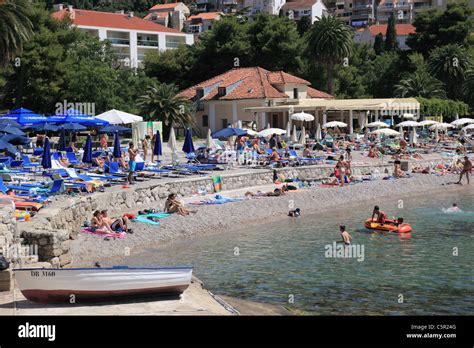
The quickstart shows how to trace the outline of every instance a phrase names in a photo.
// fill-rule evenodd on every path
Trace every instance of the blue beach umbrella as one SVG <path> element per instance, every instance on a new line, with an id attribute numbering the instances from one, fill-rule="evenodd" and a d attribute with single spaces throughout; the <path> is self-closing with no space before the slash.
<path id="1" fill-rule="evenodd" d="M 19 108 L 21 109 L 16 109 L 5 115 L 5 117 L 10 117 L 23 126 L 29 126 L 44 122 L 46 122 L 47 118 L 43 115 L 37 114 L 30 110 L 23 108 Z"/>
<path id="2" fill-rule="evenodd" d="M 44 152 L 43 152 L 41 164 L 44 169 L 48 169 L 52 168 L 51 157 L 51 155 L 50 142 L 48 138 L 45 139 L 44 148 Z"/>
<path id="3" fill-rule="evenodd" d="M 2 118 L 4 117 L 0 115 L 0 126 L 10 126 L 18 128 L 22 126 L 21 125 L 13 119 L 7 118 Z"/>
<path id="4" fill-rule="evenodd" d="M 157 156 L 159 161 L 159 156 L 163 155 L 162 154 L 162 147 L 161 136 L 159 130 L 157 130 L 156 135 L 156 137 L 153 151 L 153 155 Z"/>
<path id="5" fill-rule="evenodd" d="M 80 131 L 85 130 L 88 128 L 76 123 L 67 123 L 59 127 L 62 129 L 72 131 Z"/>
<path id="6" fill-rule="evenodd" d="M 118 133 L 115 133 L 114 143 L 113 154 L 114 158 L 120 158 L 121 156 L 120 138 Z"/>
<path id="7" fill-rule="evenodd" d="M 82 125 L 89 126 L 105 126 L 109 124 L 109 122 L 104 120 L 99 119 L 87 114 L 82 113 L 78 110 L 72 109 L 68 109 L 65 114 L 66 118 L 65 122 L 78 123 Z M 56 116 L 60 116 L 62 115 L 58 115 Z"/>
<path id="8" fill-rule="evenodd" d="M 16 127 L 10 126 L 6 126 L 1 128 L 0 127 L 0 132 L 6 133 L 9 134 L 20 135 L 22 136 L 26 134 L 23 131 Z"/>
<path id="9" fill-rule="evenodd" d="M 59 140 L 57 150 L 60 151 L 66 151 L 67 145 L 66 140 L 66 136 L 65 131 L 63 128 L 61 131 Z"/>
<path id="10" fill-rule="evenodd" d="M 59 130 L 59 127 L 49 123 L 41 123 L 43 124 L 38 124 L 31 127 L 34 130 L 38 132 L 44 131 L 42 132 L 44 132 L 48 131 L 55 132 Z"/>
<path id="11" fill-rule="evenodd" d="M 27 137 L 18 135 L 10 134 L 5 134 L 7 135 L 0 136 L 0 139 L 9 143 L 13 145 L 27 145 L 32 141 Z"/>
<path id="12" fill-rule="evenodd" d="M 131 129 L 130 128 L 114 125 L 108 125 L 100 129 L 98 133 L 102 133 L 115 134 L 115 132 L 122 133 L 131 133 Z"/>
<path id="13" fill-rule="evenodd" d="M 9 155 L 15 156 L 19 151 L 16 147 L 11 144 L 10 143 L 0 139 L 0 150 L 1 152 L 5 152 Z"/>
<path id="14" fill-rule="evenodd" d="M 192 132 L 191 128 L 187 128 L 189 129 L 186 129 L 185 140 L 182 150 L 184 152 L 188 154 L 191 153 L 195 152 L 195 149 L 193 143 L 192 136 Z"/>
<path id="15" fill-rule="evenodd" d="M 84 150 L 82 161 L 84 163 L 92 163 L 92 140 L 91 135 L 88 135 L 86 141 L 85 145 Z"/>
<path id="16" fill-rule="evenodd" d="M 233 136 L 235 136 L 244 135 L 248 133 L 244 130 L 239 128 L 226 127 L 228 128 L 224 128 L 216 132 L 212 133 L 212 138 L 227 138 Z"/>

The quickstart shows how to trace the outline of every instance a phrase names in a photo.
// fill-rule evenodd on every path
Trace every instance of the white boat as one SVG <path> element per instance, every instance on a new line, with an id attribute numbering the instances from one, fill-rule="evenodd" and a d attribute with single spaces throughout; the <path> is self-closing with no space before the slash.
<path id="1" fill-rule="evenodd" d="M 123 296 L 167 294 L 180 294 L 191 284 L 192 267 L 133 268 L 129 268 L 125 266 L 116 266 L 111 268 L 76 268 L 54 269 L 14 269 L 15 278 L 22 293 L 30 301 L 43 303 L 64 302 L 70 303 L 72 298 L 76 303 L 82 300 L 107 300 Z"/>

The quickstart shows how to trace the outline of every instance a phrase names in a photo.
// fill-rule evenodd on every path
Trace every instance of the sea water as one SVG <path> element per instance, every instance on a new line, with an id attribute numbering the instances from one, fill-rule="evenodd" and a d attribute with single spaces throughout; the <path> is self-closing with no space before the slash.
<path id="1" fill-rule="evenodd" d="M 204 282 L 207 288 L 218 294 L 277 304 L 311 314 L 336 315 L 365 315 L 376 314 L 385 315 L 474 315 L 474 199 L 470 193 L 453 193 L 434 196 L 375 202 L 321 214 L 310 215 L 305 213 L 299 218 L 289 218 L 256 226 L 251 226 L 176 242 L 131 256 L 128 265 L 156 266 L 163 265 L 192 265 L 196 276 Z M 413 226 L 413 232 L 409 234 L 383 233 L 366 230 L 363 226 L 363 221 L 370 216 L 375 203 L 391 217 L 401 217 Z M 355 257 L 328 257 L 327 249 L 329 245 L 343 245 L 335 242 L 340 241 L 339 224 L 344 224 L 353 238 L 353 244 L 363 247 L 363 259 Z M 446 211 L 455 202 L 464 212 L 450 213 Z"/>

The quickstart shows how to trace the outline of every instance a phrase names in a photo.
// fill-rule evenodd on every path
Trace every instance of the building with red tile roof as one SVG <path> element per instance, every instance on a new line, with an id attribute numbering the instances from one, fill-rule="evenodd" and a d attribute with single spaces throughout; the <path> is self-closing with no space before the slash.
<path id="1" fill-rule="evenodd" d="M 117 54 L 119 61 L 125 65 L 132 67 L 138 67 L 145 57 L 147 53 L 153 50 L 164 50 L 177 48 L 181 44 L 186 44 L 190 45 L 194 43 L 194 39 L 192 35 L 186 34 L 178 30 L 171 28 L 137 17 L 132 13 L 116 13 L 75 9 L 71 5 L 66 8 L 59 6 L 59 10 L 51 14 L 58 20 L 69 18 L 74 26 L 85 32 L 102 40 L 109 40 Z"/>
<path id="2" fill-rule="evenodd" d="M 250 67 L 246 68 L 235 68 L 181 91 L 178 96 L 187 98 L 197 106 L 196 121 L 204 135 L 208 128 L 214 131 L 223 128 L 230 124 L 236 124 L 239 120 L 246 126 L 250 127 L 257 122 L 257 116 L 244 110 L 246 108 L 284 103 L 289 101 L 309 98 L 332 99 L 331 95 L 310 87 L 310 82 L 282 71 L 271 72 L 260 67 Z M 270 123 L 273 127 L 284 128 L 288 119 L 288 115 L 283 113 L 276 113 L 271 115 Z M 260 120 L 259 126 L 268 124 Z"/>
<path id="3" fill-rule="evenodd" d="M 373 45 L 375 38 L 378 34 L 382 34 L 385 38 L 388 25 L 386 23 L 381 25 L 373 25 L 365 28 L 357 29 L 354 40 L 357 42 L 369 43 Z M 410 24 L 396 24 L 395 27 L 397 35 L 397 39 L 400 49 L 405 50 L 409 48 L 406 44 L 406 40 L 410 34 L 414 34 L 416 32 L 416 28 Z"/>

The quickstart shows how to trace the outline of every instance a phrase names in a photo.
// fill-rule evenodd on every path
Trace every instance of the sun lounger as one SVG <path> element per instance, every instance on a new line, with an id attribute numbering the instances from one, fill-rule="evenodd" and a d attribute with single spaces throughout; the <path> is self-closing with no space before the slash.
<path id="1" fill-rule="evenodd" d="M 69 163 L 75 165 L 75 164 L 79 164 L 80 163 L 77 159 L 75 153 L 71 151 L 72 152 L 66 152 L 67 160 L 68 158 Z"/>

